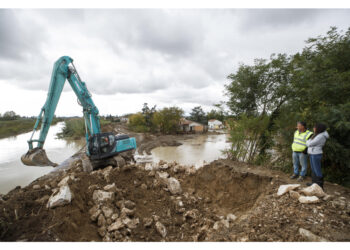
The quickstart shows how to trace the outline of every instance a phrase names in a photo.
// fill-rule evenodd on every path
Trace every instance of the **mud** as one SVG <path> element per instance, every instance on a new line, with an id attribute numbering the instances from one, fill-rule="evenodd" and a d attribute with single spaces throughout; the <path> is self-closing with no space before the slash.
<path id="1" fill-rule="evenodd" d="M 76 159 L 70 163 L 70 167 L 57 172 L 53 175 L 40 178 L 24 188 L 18 187 L 0 198 L 0 241 L 7 241 L 303 241 L 308 240 L 299 233 L 300 228 L 308 230 L 314 234 L 329 241 L 350 241 L 350 209 L 348 189 L 327 182 L 325 186 L 326 193 L 331 194 L 332 199 L 315 204 L 302 204 L 288 194 L 278 197 L 276 193 L 279 185 L 287 182 L 286 176 L 263 172 L 251 166 L 225 160 L 216 161 L 199 169 L 183 167 L 175 163 L 161 163 L 151 168 L 141 164 L 130 163 L 123 166 L 110 167 L 89 172 L 83 171 L 82 160 Z M 74 196 L 70 204 L 52 209 L 46 207 L 49 197 L 57 191 L 59 183 L 67 176 L 71 176 L 67 183 Z M 113 191 L 113 198 L 97 204 L 93 198 L 94 190 L 108 190 Z M 178 180 L 182 190 L 175 194 L 170 191 L 168 175 Z M 93 218 L 92 213 L 96 210 L 100 216 Z"/>

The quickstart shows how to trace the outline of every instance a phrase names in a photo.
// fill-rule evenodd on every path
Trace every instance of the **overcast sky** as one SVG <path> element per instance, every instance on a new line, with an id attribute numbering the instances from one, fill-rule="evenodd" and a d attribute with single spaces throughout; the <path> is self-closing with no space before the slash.
<path id="1" fill-rule="evenodd" d="M 50 81 L 53 64 L 60 56 L 67 55 L 73 58 L 80 77 L 85 81 L 101 114 L 119 115 L 139 111 L 145 102 L 162 107 L 175 105 L 184 109 L 187 113 L 195 106 L 201 105 L 208 112 L 214 104 L 225 100 L 223 93 L 227 75 L 235 71 L 240 63 L 251 64 L 255 58 L 267 58 L 273 53 L 294 53 L 301 50 L 305 45 L 305 39 L 326 33 L 331 25 L 346 30 L 350 25 L 350 10 L 261 9 L 193 10 L 188 9 L 178 10 L 122 9 L 102 10 L 9 10 L 1 9 L 0 14 L 0 114 L 10 109 L 21 115 L 37 115 L 45 101 Z M 77 103 L 76 98 L 67 82 L 56 112 L 60 116 L 82 115 L 82 109 Z"/>

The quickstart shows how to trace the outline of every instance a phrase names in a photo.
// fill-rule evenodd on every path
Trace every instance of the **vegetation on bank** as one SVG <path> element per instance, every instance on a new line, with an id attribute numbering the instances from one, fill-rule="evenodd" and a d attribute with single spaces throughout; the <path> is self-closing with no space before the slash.
<path id="1" fill-rule="evenodd" d="M 291 146 L 297 121 L 306 121 L 311 131 L 315 122 L 321 122 L 327 125 L 330 137 L 324 148 L 323 167 L 326 180 L 350 186 L 350 28 L 344 33 L 332 27 L 325 36 L 310 38 L 302 51 L 293 55 L 280 54 L 276 55 L 271 55 L 270 59 L 256 59 L 253 65 L 240 65 L 237 71 L 227 76 L 232 82 L 226 86 L 226 94 L 229 99 L 227 104 L 234 117 L 229 120 L 232 147 L 228 152 L 231 158 L 257 164 L 268 164 L 286 171 L 291 171 L 292 163 L 292 156 Z"/>
<path id="2" fill-rule="evenodd" d="M 61 132 L 57 133 L 57 137 L 60 138 L 80 139 L 81 138 L 85 136 L 85 126 L 84 119 L 82 118 L 73 118 L 66 120 Z M 111 123 L 111 121 L 103 118 L 100 118 L 100 122 L 101 126 Z"/>
<path id="3" fill-rule="evenodd" d="M 177 132 L 179 128 L 178 127 L 181 118 L 183 114 L 183 110 L 177 107 L 167 107 L 160 110 L 156 110 L 156 106 L 149 108 L 146 102 L 141 112 L 129 116 L 129 128 L 136 132 L 159 132 L 165 134 L 172 134 Z"/>
<path id="4" fill-rule="evenodd" d="M 19 135 L 19 134 L 29 132 L 33 130 L 35 122 L 36 122 L 36 118 L 31 118 L 21 117 L 14 112 L 12 111 L 7 111 L 9 112 L 5 112 L 2 116 L 0 113 L 0 139 L 3 138 Z M 56 124 L 58 122 L 63 120 L 59 118 L 58 118 L 54 118 L 52 124 Z M 40 125 L 39 123 L 38 129 L 40 129 Z"/>

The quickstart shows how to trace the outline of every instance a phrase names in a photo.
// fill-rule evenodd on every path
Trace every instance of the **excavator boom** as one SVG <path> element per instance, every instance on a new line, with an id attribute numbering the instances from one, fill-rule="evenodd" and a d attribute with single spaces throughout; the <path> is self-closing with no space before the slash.
<path id="1" fill-rule="evenodd" d="M 67 56 L 63 56 L 56 61 L 54 65 L 47 97 L 46 101 L 41 110 L 34 126 L 33 132 L 28 142 L 29 148 L 28 152 L 21 157 L 23 164 L 31 166 L 58 166 L 49 160 L 43 147 L 61 94 L 66 80 L 68 81 L 78 99 L 78 103 L 83 107 L 83 115 L 85 123 L 85 137 L 87 144 L 86 154 L 93 160 L 105 159 L 113 156 L 121 152 L 132 150 L 136 148 L 136 142 L 135 138 L 130 138 L 126 135 L 116 136 L 111 133 L 101 133 L 99 116 L 99 112 L 93 101 L 85 83 L 80 78 L 73 63 L 73 59 Z M 40 134 L 38 139 L 33 139 L 34 134 L 40 123 L 41 122 Z M 37 145 L 34 147 L 34 142 Z"/>

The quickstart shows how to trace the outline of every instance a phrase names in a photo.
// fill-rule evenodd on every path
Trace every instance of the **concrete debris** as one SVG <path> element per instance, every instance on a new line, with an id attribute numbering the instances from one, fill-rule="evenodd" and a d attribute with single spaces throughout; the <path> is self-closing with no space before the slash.
<path id="1" fill-rule="evenodd" d="M 322 237 L 318 236 L 314 234 L 310 231 L 303 228 L 299 228 L 299 234 L 306 240 L 313 242 L 327 242 L 328 240 Z"/>
<path id="2" fill-rule="evenodd" d="M 113 231 L 118 230 L 124 227 L 124 224 L 120 218 L 115 221 L 117 222 L 115 222 L 108 227 L 108 232 L 109 232 Z"/>
<path id="3" fill-rule="evenodd" d="M 322 189 L 318 184 L 315 183 L 313 184 L 312 185 L 301 190 L 300 192 L 308 196 L 316 196 L 320 198 L 324 197 L 326 195 Z"/>
<path id="4" fill-rule="evenodd" d="M 281 185 L 278 190 L 277 195 L 277 196 L 281 196 L 291 190 L 293 190 L 301 186 L 299 185 L 301 184 L 288 184 L 286 185 Z"/>
<path id="5" fill-rule="evenodd" d="M 300 194 L 298 192 L 291 190 L 289 192 L 291 198 L 295 199 L 299 199 L 300 198 Z"/>
<path id="6" fill-rule="evenodd" d="M 176 178 L 170 177 L 171 178 L 167 178 L 166 181 L 167 187 L 171 193 L 172 194 L 179 194 L 183 191 L 182 190 L 180 183 Z"/>
<path id="7" fill-rule="evenodd" d="M 60 188 L 58 193 L 50 197 L 48 202 L 47 205 L 48 208 L 53 208 L 66 205 L 70 203 L 73 197 L 69 187 L 70 186 L 66 185 Z"/>
<path id="8" fill-rule="evenodd" d="M 36 190 L 40 189 L 41 188 L 40 185 L 33 185 L 33 189 Z"/>
<path id="9" fill-rule="evenodd" d="M 160 222 L 158 220 L 155 225 L 157 232 L 164 238 L 166 237 L 167 233 L 166 227 Z"/>
<path id="10" fill-rule="evenodd" d="M 111 192 L 116 192 L 117 191 L 117 187 L 116 187 L 115 183 L 110 184 L 103 187 L 105 188 L 102 188 L 106 191 Z"/>
<path id="11" fill-rule="evenodd" d="M 300 203 L 306 203 L 304 204 L 312 203 L 316 203 L 320 202 L 320 199 L 316 196 L 303 196 L 301 195 L 298 200 L 299 200 Z"/>
<path id="12" fill-rule="evenodd" d="M 93 199 L 95 203 L 103 202 L 106 201 L 110 201 L 114 200 L 114 193 L 112 192 L 108 192 L 100 190 L 95 190 L 93 193 Z"/>
<path id="13" fill-rule="evenodd" d="M 229 215 L 228 213 L 226 217 L 229 222 L 232 222 L 236 220 L 237 219 L 237 215 L 236 217 L 235 215 L 230 213 Z"/>

